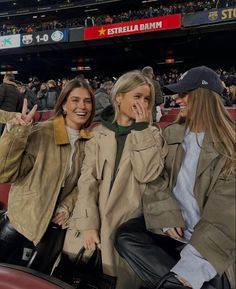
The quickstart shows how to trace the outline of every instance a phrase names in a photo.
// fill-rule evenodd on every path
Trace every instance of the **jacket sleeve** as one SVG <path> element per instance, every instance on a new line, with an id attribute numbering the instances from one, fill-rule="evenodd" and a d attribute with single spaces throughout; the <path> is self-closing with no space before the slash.
<path id="1" fill-rule="evenodd" d="M 205 258 L 213 265 L 217 272 L 221 275 L 233 261 L 235 257 L 235 180 L 235 176 L 231 175 L 226 179 L 222 176 L 219 177 L 212 190 L 209 195 L 200 220 L 196 226 L 190 242 L 201 254 Z"/>
<path id="2" fill-rule="evenodd" d="M 98 205 L 98 184 L 96 168 L 96 137 L 94 137 L 86 143 L 85 148 L 85 157 L 83 163 L 80 177 L 78 183 L 78 188 L 79 192 L 77 200 L 73 214 L 73 221 L 77 229 L 79 230 L 100 229 L 100 221 Z"/>
<path id="3" fill-rule="evenodd" d="M 131 151 L 131 162 L 133 171 L 136 179 L 141 183 L 147 183 L 152 181 L 156 179 L 159 175 L 163 169 L 164 165 L 164 160 L 168 150 L 167 145 L 163 137 L 159 128 L 155 127 L 149 127 L 143 130 L 139 131 L 132 130 L 131 135 L 131 140 L 132 144 Z"/>
<path id="4" fill-rule="evenodd" d="M 169 178 L 167 173 L 164 169 L 160 176 L 152 182 L 148 183 L 144 192 L 143 199 L 143 209 L 144 217 L 147 229 L 155 233 L 160 233 L 160 230 L 165 227 L 171 228 L 176 227 L 184 227 L 184 220 L 183 220 L 180 208 L 176 200 L 172 196 L 169 189 Z"/>
<path id="5" fill-rule="evenodd" d="M 63 228 L 65 228 L 69 227 L 69 220 L 72 214 L 78 195 L 78 187 L 76 186 L 71 193 L 68 194 L 59 204 L 56 210 L 58 212 L 64 211 L 66 217 L 65 218 L 64 222 L 62 225 Z"/>
<path id="6" fill-rule="evenodd" d="M 12 119 L 16 116 L 16 113 L 14 112 L 10 112 L 2 110 L 0 110 L 0 123 L 5 123 Z"/>
<path id="7" fill-rule="evenodd" d="M 25 176 L 30 170 L 33 166 L 34 162 L 34 156 L 27 150 L 28 142 L 28 137 L 31 130 L 31 126 L 22 126 L 14 125 L 5 131 L 0 140 L 0 183 L 7 183 L 5 182 L 13 183 L 18 179 Z"/>

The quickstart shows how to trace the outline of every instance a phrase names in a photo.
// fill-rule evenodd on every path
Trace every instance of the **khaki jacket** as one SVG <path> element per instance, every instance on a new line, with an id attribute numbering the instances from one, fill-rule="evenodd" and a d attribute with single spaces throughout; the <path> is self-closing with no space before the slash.
<path id="1" fill-rule="evenodd" d="M 164 164 L 164 159 L 167 153 L 167 147 L 159 129 L 155 127 L 150 127 L 140 131 L 133 130 L 127 136 L 124 148 L 118 168 L 115 173 L 114 170 L 116 155 L 116 142 L 115 133 L 107 128 L 100 126 L 94 131 L 94 137 L 86 144 L 84 160 L 81 177 L 78 184 L 79 190 L 79 195 L 73 215 L 73 220 L 78 230 L 98 229 L 100 233 L 102 255 L 104 272 L 110 275 L 117 276 L 117 268 L 119 263 L 119 257 L 114 248 L 114 236 L 119 225 L 131 218 L 139 216 L 142 212 L 142 196 L 147 183 L 152 181 L 159 175 L 163 168 Z M 111 184 L 114 174 L 116 174 L 115 180 L 111 189 Z"/>
<path id="2" fill-rule="evenodd" d="M 5 123 L 9 121 L 15 117 L 16 115 L 16 113 L 15 112 L 11 112 L 5 111 L 0 109 L 0 123 Z"/>
<path id="3" fill-rule="evenodd" d="M 84 152 L 80 153 L 84 146 L 84 141 L 92 136 L 82 129 L 80 134 L 82 138 L 78 141 L 79 146 L 75 156 L 72 168 L 73 173 L 66 177 L 69 158 L 71 149 L 65 125 L 64 118 L 61 116 L 56 119 L 40 123 L 34 126 L 13 126 L 3 134 L 0 140 L 0 183 L 8 182 L 13 183 L 9 194 L 8 209 L 8 214 L 10 221 L 14 228 L 30 240 L 37 244 L 43 236 L 54 213 L 57 208 L 63 209 L 67 214 L 67 218 L 72 212 L 77 195 L 77 182 L 80 175 L 80 170 L 82 162 L 84 156 Z M 63 191 L 60 190 L 64 187 Z"/>
<path id="4" fill-rule="evenodd" d="M 225 179 L 222 174 L 222 170 L 225 164 L 226 158 L 215 151 L 212 142 L 207 135 L 204 138 L 196 174 L 196 180 L 194 188 L 194 193 L 200 209 L 201 217 L 189 242 L 212 264 L 220 275 L 232 264 L 235 254 L 235 176 L 232 175 Z M 166 160 L 165 169 L 160 177 L 149 186 L 145 192 L 143 200 L 145 221 L 148 229 L 155 232 L 164 227 L 183 227 L 184 225 L 180 209 L 177 203 L 170 193 L 174 188 L 184 155 L 184 150 L 182 144 L 185 133 L 184 125 L 174 124 L 167 127 L 163 133 L 168 145 L 169 151 Z"/>

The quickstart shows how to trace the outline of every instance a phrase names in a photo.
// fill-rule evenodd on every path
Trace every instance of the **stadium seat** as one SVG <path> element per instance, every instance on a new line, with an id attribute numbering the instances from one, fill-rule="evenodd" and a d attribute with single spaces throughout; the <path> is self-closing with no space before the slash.
<path id="1" fill-rule="evenodd" d="M 0 264 L 0 288 L 3 289 L 73 289 L 73 287 L 68 284 L 57 279 L 27 268 L 22 267 L 14 265 L 4 264 Z"/>
<path id="2" fill-rule="evenodd" d="M 3 184 L 0 184 L 0 209 L 6 209 L 7 207 L 8 199 L 8 195 L 10 188 L 11 185 L 7 183 Z"/>

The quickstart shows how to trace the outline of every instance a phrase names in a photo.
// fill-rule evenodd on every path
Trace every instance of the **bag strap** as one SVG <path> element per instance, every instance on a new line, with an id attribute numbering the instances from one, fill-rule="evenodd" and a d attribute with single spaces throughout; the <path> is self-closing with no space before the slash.
<path id="1" fill-rule="evenodd" d="M 83 255 L 85 251 L 85 247 L 83 246 L 79 251 L 74 261 L 74 264 L 77 265 L 82 259 Z"/>
<path id="2" fill-rule="evenodd" d="M 87 263 L 88 266 L 91 270 L 91 272 L 95 270 L 97 271 L 95 272 L 103 272 L 102 265 L 101 251 L 97 246 L 92 255 L 89 259 Z M 86 247 L 82 247 L 79 251 L 74 261 L 74 265 L 79 265 L 79 264 L 82 260 L 83 255 L 86 249 L 84 248 Z"/>

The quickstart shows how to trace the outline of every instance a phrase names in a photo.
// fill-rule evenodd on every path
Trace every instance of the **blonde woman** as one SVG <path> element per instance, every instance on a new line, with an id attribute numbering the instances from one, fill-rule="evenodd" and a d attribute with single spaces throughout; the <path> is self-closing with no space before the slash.
<path id="1" fill-rule="evenodd" d="M 113 106 L 108 106 L 101 115 L 101 125 L 94 130 L 94 138 L 87 143 L 81 177 L 78 184 L 79 194 L 74 214 L 74 221 L 78 230 L 82 232 L 83 242 L 86 249 L 93 250 L 97 244 L 101 245 L 103 268 L 105 274 L 118 277 L 117 288 L 137 288 L 138 284 L 133 272 L 129 268 L 120 258 L 114 248 L 114 238 L 117 227 L 124 221 L 142 214 L 142 197 L 147 184 L 155 179 L 163 169 L 165 156 L 167 152 L 166 145 L 159 128 L 152 125 L 151 112 L 154 101 L 154 91 L 152 82 L 139 71 L 132 71 L 124 74 L 117 80 L 112 90 Z"/>
<path id="2" fill-rule="evenodd" d="M 228 281 L 224 273 L 234 263 L 235 249 L 235 152 L 236 138 L 234 125 L 222 103 L 221 95 L 223 91 L 223 86 L 217 74 L 209 68 L 202 66 L 191 69 L 183 74 L 178 82 L 167 86 L 170 92 L 175 95 L 175 100 L 180 106 L 180 113 L 177 121 L 165 129 L 164 133 L 169 149 L 165 164 L 165 169 L 160 177 L 147 187 L 143 198 L 144 216 L 131 220 L 120 227 L 117 234 L 117 250 L 125 258 L 135 271 L 144 281 L 148 288 L 182 288 L 191 287 L 195 289 L 206 288 L 230 288 Z"/>

